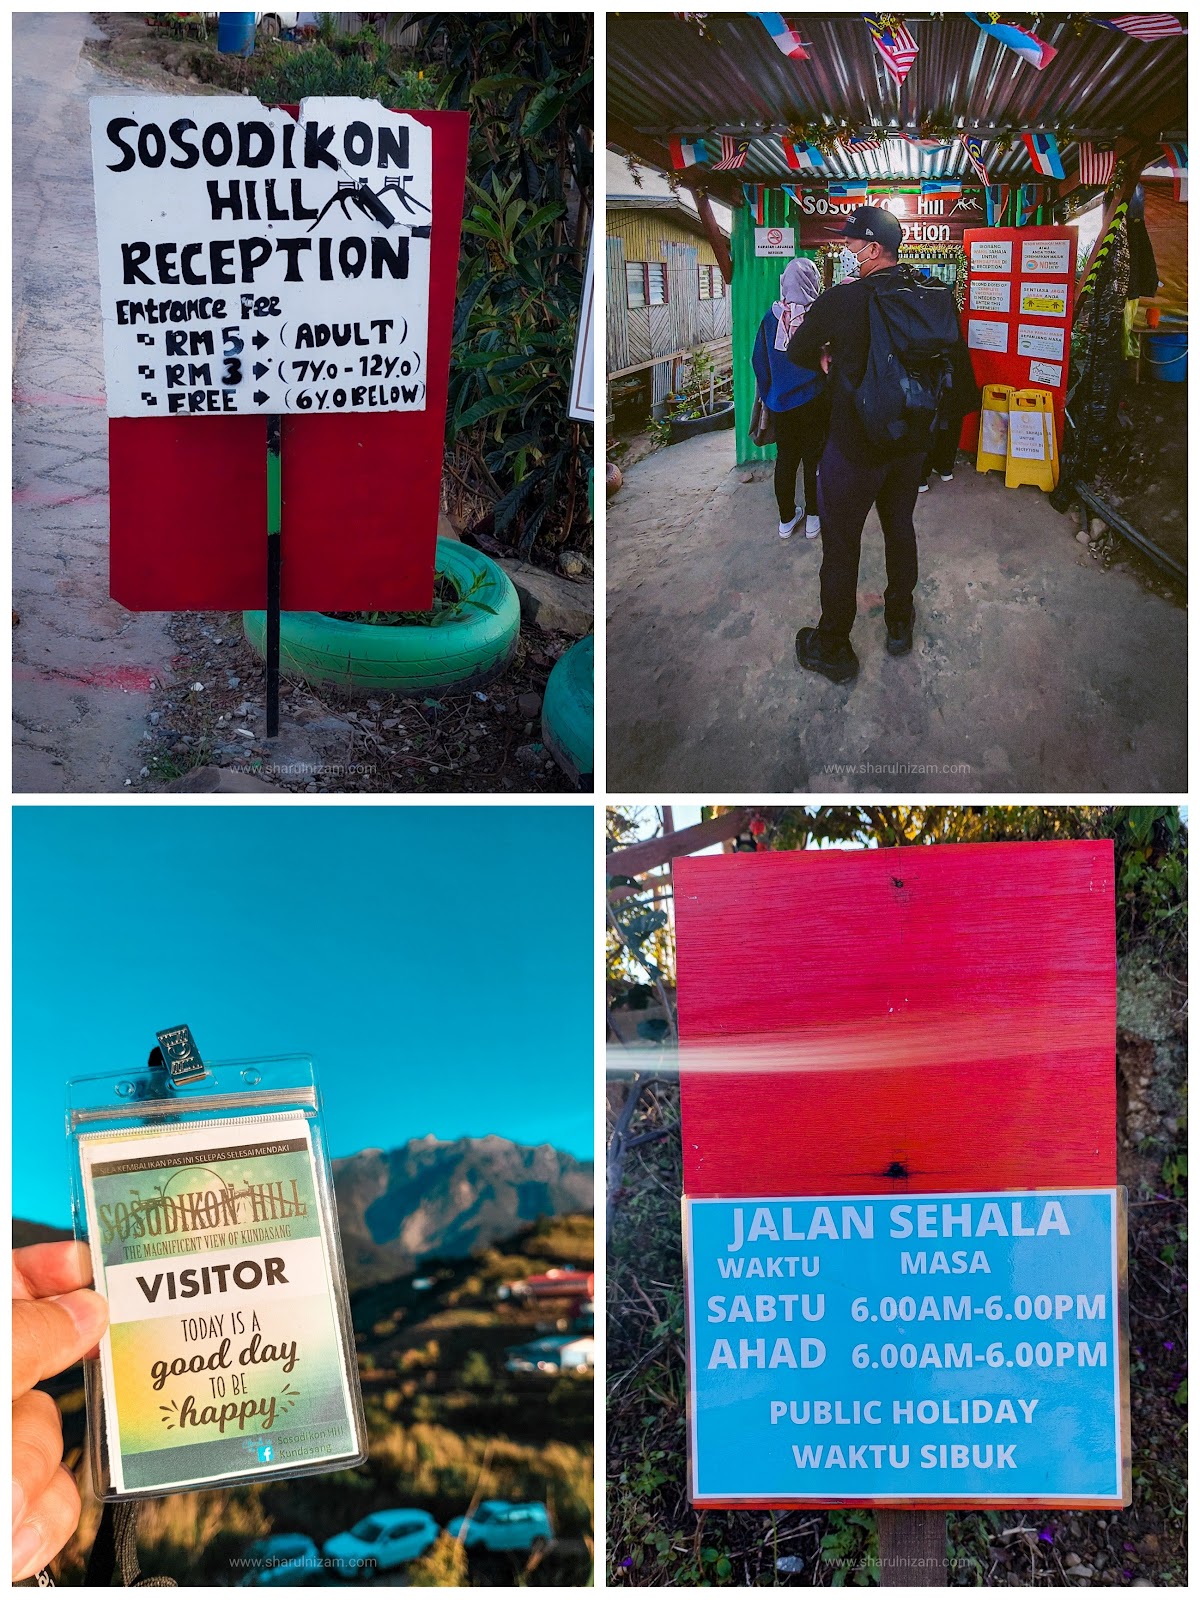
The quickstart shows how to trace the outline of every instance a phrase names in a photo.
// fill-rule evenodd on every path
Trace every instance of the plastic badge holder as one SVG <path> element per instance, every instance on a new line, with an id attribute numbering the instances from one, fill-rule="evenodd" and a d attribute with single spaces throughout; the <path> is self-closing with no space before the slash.
<path id="1" fill-rule="evenodd" d="M 185 1028 L 159 1036 L 171 1065 L 72 1079 L 68 1085 L 68 1141 L 72 1145 L 74 1233 L 91 1251 L 95 1286 L 109 1300 L 110 1326 L 85 1374 L 93 1487 L 99 1499 L 112 1501 L 341 1470 L 366 1461 L 366 1434 L 330 1168 L 313 1065 L 306 1056 L 201 1064 Z M 186 1046 L 178 1060 L 170 1044 L 186 1034 Z"/>

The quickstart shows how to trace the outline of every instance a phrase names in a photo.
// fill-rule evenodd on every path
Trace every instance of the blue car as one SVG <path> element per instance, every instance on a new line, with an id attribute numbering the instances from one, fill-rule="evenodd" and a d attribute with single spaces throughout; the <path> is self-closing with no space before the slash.
<path id="1" fill-rule="evenodd" d="M 425 1511 L 400 1509 L 376 1512 L 364 1518 L 349 1531 L 335 1535 L 325 1542 L 323 1549 L 327 1567 L 343 1576 L 370 1576 L 373 1572 L 389 1570 L 422 1556 L 437 1539 L 440 1530 L 436 1521 Z"/>
<path id="2" fill-rule="evenodd" d="M 512 1503 L 501 1501 L 482 1501 L 470 1518 L 457 1517 L 447 1525 L 447 1533 L 454 1538 L 460 1538 L 466 1549 L 533 1552 L 545 1548 L 554 1536 L 546 1507 L 541 1503 Z"/>
<path id="3" fill-rule="evenodd" d="M 304 1534 L 278 1534 L 255 1541 L 246 1548 L 241 1559 L 246 1569 L 237 1582 L 237 1586 L 270 1586 L 275 1585 L 312 1586 L 318 1582 L 323 1566 L 321 1555 L 313 1540 Z"/>

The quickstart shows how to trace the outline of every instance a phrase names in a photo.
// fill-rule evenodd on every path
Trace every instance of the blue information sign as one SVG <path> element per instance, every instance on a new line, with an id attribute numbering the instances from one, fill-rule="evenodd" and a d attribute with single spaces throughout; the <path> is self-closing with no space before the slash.
<path id="1" fill-rule="evenodd" d="M 691 1495 L 698 1503 L 779 1505 L 842 1501 L 1092 1503 L 1130 1503 L 1127 1365 L 1124 1334 L 1125 1194 L 1124 1189 L 683 1201 L 688 1290 Z"/>

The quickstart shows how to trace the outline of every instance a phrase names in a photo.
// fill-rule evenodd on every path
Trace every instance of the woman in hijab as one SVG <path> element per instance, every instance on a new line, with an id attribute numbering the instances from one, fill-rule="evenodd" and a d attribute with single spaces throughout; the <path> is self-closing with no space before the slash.
<path id="1" fill-rule="evenodd" d="M 817 468 L 828 428 L 829 406 L 825 374 L 799 367 L 787 359 L 787 346 L 816 297 L 823 291 L 820 276 L 812 260 L 796 257 L 784 268 L 780 286 L 780 297 L 764 316 L 756 337 L 752 359 L 760 400 L 774 419 L 777 448 L 774 485 L 778 508 L 780 538 L 789 538 L 806 512 L 805 537 L 814 538 L 821 532 L 817 506 Z M 804 463 L 804 514 L 796 507 L 797 471 Z"/>

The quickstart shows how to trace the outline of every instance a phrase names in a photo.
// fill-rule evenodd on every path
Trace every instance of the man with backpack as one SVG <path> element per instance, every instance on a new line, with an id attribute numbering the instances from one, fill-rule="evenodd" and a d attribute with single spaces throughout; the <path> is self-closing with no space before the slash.
<path id="1" fill-rule="evenodd" d="M 884 537 L 888 583 L 884 598 L 888 653 L 899 656 L 912 650 L 913 594 L 918 574 L 913 514 L 937 410 L 951 379 L 950 350 L 960 338 L 953 294 L 947 287 L 929 284 L 897 259 L 903 235 L 899 221 L 887 210 L 866 206 L 855 209 L 844 227 L 846 266 L 858 274 L 820 295 L 788 344 L 788 358 L 801 367 L 820 368 L 826 345 L 831 356 L 832 406 L 829 437 L 820 463 L 818 489 L 823 545 L 820 624 L 797 632 L 796 651 L 800 664 L 841 684 L 855 678 L 859 664 L 849 640 L 855 618 L 862 531 L 872 504 L 877 508 Z"/>

